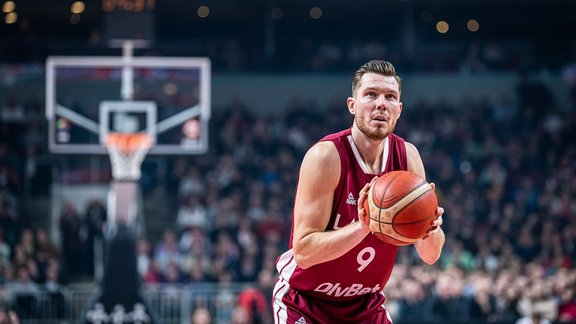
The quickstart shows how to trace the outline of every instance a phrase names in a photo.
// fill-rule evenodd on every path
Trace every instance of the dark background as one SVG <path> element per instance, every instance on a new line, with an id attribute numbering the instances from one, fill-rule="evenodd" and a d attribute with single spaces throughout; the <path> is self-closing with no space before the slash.
<path id="1" fill-rule="evenodd" d="M 423 47 L 460 48 L 472 43 L 497 42 L 519 47 L 536 57 L 530 64 L 542 64 L 554 67 L 559 60 L 564 60 L 574 53 L 576 29 L 576 2 L 567 0 L 537 1 L 533 0 L 439 1 L 411 0 L 304 1 L 272 0 L 266 1 L 226 0 L 202 1 L 153 1 L 153 10 L 139 14 L 124 15 L 120 20 L 127 25 L 118 34 L 133 33 L 151 37 L 155 42 L 145 53 L 168 56 L 197 56 L 210 54 L 218 42 L 235 40 L 247 54 L 242 70 L 277 70 L 302 68 L 298 61 L 304 50 L 316 42 L 345 42 L 379 40 L 411 60 Z M 16 0 L 17 23 L 10 25 L 2 24 L 0 30 L 0 56 L 5 62 L 43 61 L 46 55 L 118 54 L 117 50 L 109 49 L 108 36 L 105 20 L 112 14 L 103 12 L 100 1 L 85 0 L 86 8 L 75 24 L 71 24 L 70 1 Z M 439 19 L 447 21 L 450 25 L 448 33 L 440 34 L 433 28 Z M 466 29 L 466 21 L 472 18 L 479 20 L 480 29 L 473 34 Z M 208 5 L 211 13 L 205 18 L 199 18 L 195 11 L 203 5 Z M 309 12 L 312 7 L 320 7 L 323 13 L 321 19 L 310 19 Z M 280 19 L 271 19 L 271 13 L 274 8 L 282 9 Z M 216 64 L 215 70 L 225 68 Z"/>

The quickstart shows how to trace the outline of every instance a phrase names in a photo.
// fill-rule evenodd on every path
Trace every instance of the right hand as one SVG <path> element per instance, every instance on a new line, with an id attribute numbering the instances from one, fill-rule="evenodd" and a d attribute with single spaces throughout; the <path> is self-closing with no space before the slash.
<path id="1" fill-rule="evenodd" d="M 359 194 L 358 205 L 358 219 L 361 223 L 363 228 L 369 228 L 369 222 L 370 224 L 369 216 L 368 212 L 364 209 L 364 203 L 367 198 L 369 190 L 378 177 L 376 175 L 373 179 L 362 188 Z"/>

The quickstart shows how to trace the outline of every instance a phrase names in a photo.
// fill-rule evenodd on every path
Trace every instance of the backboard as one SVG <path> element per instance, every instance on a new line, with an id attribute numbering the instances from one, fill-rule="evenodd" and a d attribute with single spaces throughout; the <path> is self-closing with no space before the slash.
<path id="1" fill-rule="evenodd" d="M 210 60 L 205 58 L 129 57 L 69 57 L 59 56 L 48 58 L 46 66 L 46 115 L 49 126 L 49 148 L 51 152 L 59 154 L 108 154 L 104 145 L 108 132 L 147 132 L 153 140 L 153 145 L 148 154 L 157 155 L 172 154 L 183 155 L 204 153 L 208 148 L 208 126 L 211 110 L 211 81 Z"/>

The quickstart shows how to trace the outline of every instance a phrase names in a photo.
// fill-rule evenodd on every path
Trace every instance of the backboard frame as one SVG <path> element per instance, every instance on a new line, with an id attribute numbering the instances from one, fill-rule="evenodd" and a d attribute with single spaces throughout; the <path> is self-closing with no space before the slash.
<path id="1" fill-rule="evenodd" d="M 57 143 L 54 131 L 58 117 L 64 117 L 71 122 L 96 135 L 101 139 L 103 128 L 101 121 L 95 121 L 56 102 L 56 68 L 122 68 L 122 90 L 124 102 L 133 102 L 130 97 L 124 96 L 124 91 L 130 93 L 132 85 L 125 82 L 124 75 L 131 76 L 132 70 L 137 68 L 178 69 L 199 69 L 199 103 L 163 120 L 154 121 L 156 124 L 146 130 L 154 139 L 159 134 L 178 126 L 192 118 L 197 118 L 201 124 L 199 139 L 192 142 L 188 141 L 183 145 L 164 145 L 157 143 L 152 146 L 148 154 L 153 155 L 185 155 L 204 154 L 208 149 L 208 125 L 211 115 L 211 63 L 208 58 L 198 57 L 143 57 L 121 56 L 116 57 L 104 56 L 49 56 L 46 62 L 46 117 L 49 123 L 49 151 L 56 154 L 90 154 L 107 155 L 108 153 L 103 143 L 93 144 L 75 144 Z"/>

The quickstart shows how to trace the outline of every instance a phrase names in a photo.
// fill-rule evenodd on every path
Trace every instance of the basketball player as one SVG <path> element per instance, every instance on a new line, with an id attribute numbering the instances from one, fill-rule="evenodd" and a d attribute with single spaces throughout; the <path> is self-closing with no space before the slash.
<path id="1" fill-rule="evenodd" d="M 394 170 L 410 170 L 425 178 L 425 171 L 420 155 L 414 146 L 393 133 L 402 110 L 400 98 L 400 80 L 392 64 L 386 61 L 374 60 L 366 63 L 356 71 L 352 84 L 352 96 L 347 99 L 348 110 L 355 117 L 351 128 L 325 137 L 309 149 L 302 162 L 295 199 L 290 249 L 279 257 L 276 265 L 279 272 L 279 278 L 274 289 L 273 302 L 275 323 L 303 324 L 308 323 L 392 323 L 384 305 L 385 297 L 382 291 L 390 276 L 399 247 L 382 242 L 370 232 L 366 213 L 362 207 L 371 183 L 378 176 Z M 413 245 L 424 263 L 433 264 L 439 259 L 445 238 L 441 229 L 443 208 L 439 207 L 436 212 L 436 218 L 430 225 L 430 229 L 425 237 Z"/>

